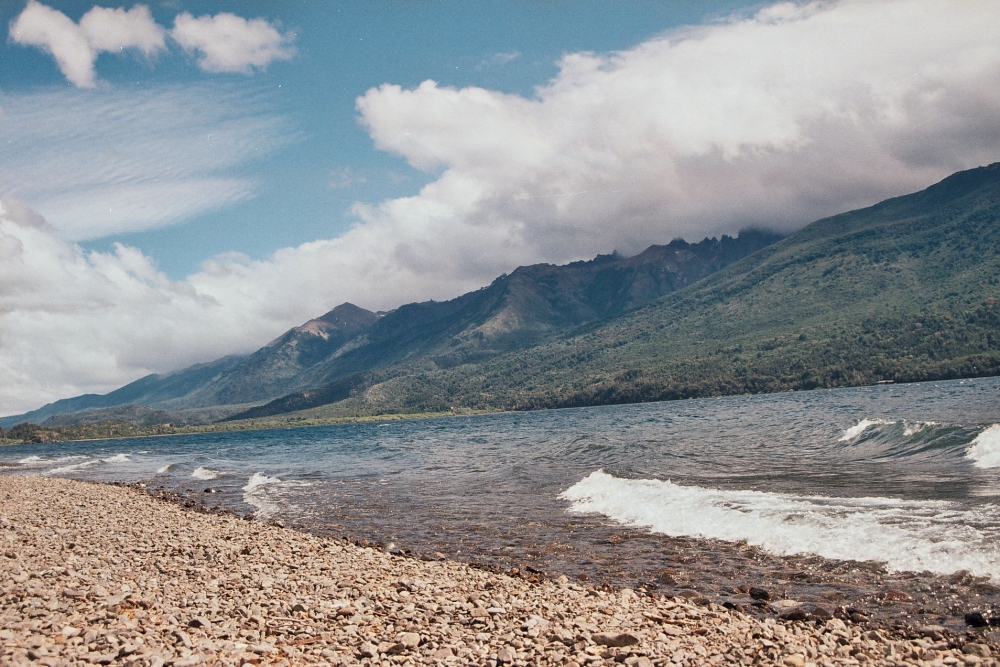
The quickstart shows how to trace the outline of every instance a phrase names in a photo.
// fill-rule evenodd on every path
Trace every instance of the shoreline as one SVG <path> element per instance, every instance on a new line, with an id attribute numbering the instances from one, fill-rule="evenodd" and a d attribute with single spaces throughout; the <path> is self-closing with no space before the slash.
<path id="1" fill-rule="evenodd" d="M 700 599 L 763 618 L 801 610 L 816 618 L 836 617 L 879 629 L 902 629 L 937 627 L 956 635 L 968 630 L 966 615 L 980 613 L 988 623 L 991 641 L 1000 642 L 1000 586 L 985 577 L 975 577 L 964 571 L 943 574 L 887 570 L 883 563 L 873 561 L 835 560 L 812 554 L 780 555 L 743 543 L 696 537 L 671 537 L 643 529 L 632 529 L 595 515 L 572 516 L 569 533 L 588 533 L 590 538 L 567 552 L 567 543 L 549 542 L 528 533 L 534 521 L 519 531 L 529 544 L 513 551 L 507 538 L 498 542 L 480 531 L 470 543 L 444 545 L 439 534 L 432 541 L 408 540 L 402 536 L 384 537 L 387 527 L 367 524 L 361 529 L 304 520 L 291 524 L 292 529 L 423 560 L 448 559 L 496 573 L 505 573 L 535 582 L 563 575 L 589 588 L 608 591 L 632 589 L 643 595 Z M 120 485 L 140 489 L 154 497 L 197 511 L 254 518 L 256 512 L 208 501 L 212 497 L 192 491 L 169 491 L 140 482 Z"/>
<path id="2" fill-rule="evenodd" d="M 196 665 L 416 664 L 541 665 L 684 665 L 725 664 L 831 665 L 970 664 L 995 665 L 996 644 L 978 629 L 959 634 L 936 628 L 878 628 L 846 618 L 760 618 L 701 599 L 588 588 L 562 578 L 531 581 L 446 560 L 425 561 L 226 514 L 197 511 L 127 487 L 51 478 L 0 476 L 0 593 L 0 663 L 48 665 L 107 664 L 189 667 Z"/>
<path id="3" fill-rule="evenodd" d="M 154 432 L 98 437 L 92 437 L 44 440 L 40 442 L 0 440 L 0 447 L 29 445 L 121 440 L 191 435 L 317 427 L 344 424 L 359 424 L 443 418 L 454 418 L 490 414 L 501 414 L 505 411 L 470 410 L 464 411 L 388 414 L 352 417 L 308 418 L 296 418 L 285 421 L 243 420 L 236 422 L 214 422 L 209 424 L 180 427 L 172 427 L 166 432 Z M 73 427 L 47 427 L 39 425 L 39 432 L 56 433 L 55 429 L 75 428 Z M 154 425 L 147 427 L 135 427 L 141 429 L 163 429 L 163 425 Z M 102 426 L 107 422 L 82 425 L 84 428 Z M 130 422 L 119 422 L 123 424 L 135 425 Z M 237 426 L 228 427 L 229 423 Z"/>

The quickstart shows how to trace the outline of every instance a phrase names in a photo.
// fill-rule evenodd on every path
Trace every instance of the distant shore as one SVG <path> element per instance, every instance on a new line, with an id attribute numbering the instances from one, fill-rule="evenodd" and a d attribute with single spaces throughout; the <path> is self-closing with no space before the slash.
<path id="1" fill-rule="evenodd" d="M 461 563 L 412 559 L 233 516 L 197 512 L 132 489 L 59 479 L 0 476 L 0 550 L 0 587 L 6 603 L 0 608 L 0 663 L 15 665 L 128 664 L 185 667 L 202 664 L 338 664 L 615 665 L 775 664 L 793 666 L 815 665 L 996 664 L 989 643 L 972 635 L 954 635 L 930 629 L 906 633 L 885 629 L 876 630 L 835 618 L 825 620 L 786 614 L 787 620 L 754 617 L 701 600 L 589 589 L 567 582 L 489 573 Z"/>
<path id="2" fill-rule="evenodd" d="M 281 419 L 252 419 L 197 425 L 174 426 L 170 424 L 160 424 L 148 426 L 140 426 L 133 423 L 119 421 L 61 427 L 49 427 L 42 425 L 32 425 L 37 438 L 5 439 L 0 435 L 0 447 L 4 446 L 58 442 L 74 442 L 155 437 L 196 434 L 295 428 L 344 424 L 354 424 L 468 416 L 482 414 L 495 414 L 500 411 L 487 411 L 455 410 L 455 411 L 319 418 L 315 417 L 293 417 Z"/>

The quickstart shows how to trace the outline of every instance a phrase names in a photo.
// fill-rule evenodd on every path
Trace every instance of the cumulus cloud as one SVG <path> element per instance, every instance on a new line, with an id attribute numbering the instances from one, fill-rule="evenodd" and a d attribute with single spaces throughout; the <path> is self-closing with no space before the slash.
<path id="1" fill-rule="evenodd" d="M 67 238 L 81 240 L 169 225 L 252 196 L 259 186 L 255 178 L 242 172 L 251 164 L 297 139 L 284 118 L 270 111 L 269 99 L 217 84 L 210 86 L 166 87 L 141 91 L 110 90 L 99 96 L 71 89 L 15 94 L 2 97 L 4 112 L 0 127 L 0 195 L 15 196 L 30 203 Z"/>
<path id="2" fill-rule="evenodd" d="M 198 66 L 206 72 L 252 74 L 254 68 L 264 69 L 273 61 L 290 59 L 296 51 L 291 43 L 295 36 L 291 34 L 283 35 L 273 26 L 262 18 L 248 20 L 230 13 L 220 13 L 213 16 L 206 15 L 196 18 L 187 12 L 175 16 L 174 27 L 170 34 L 174 40 L 189 52 L 199 51 Z"/>
<path id="3" fill-rule="evenodd" d="M 615 247 L 632 250 L 677 236 L 693 239 L 754 224 L 788 230 L 816 218 L 922 187 L 955 170 L 990 162 L 1000 157 L 1000 99 L 992 93 L 1000 82 L 1000 58 L 992 28 L 1000 9 L 995 3 L 972 1 L 947 7 L 929 0 L 856 1 L 774 5 L 755 15 L 664 35 L 626 51 L 609 54 L 577 53 L 563 57 L 558 75 L 529 98 L 472 87 L 455 90 L 427 81 L 412 90 L 389 84 L 368 91 L 356 105 L 377 147 L 402 155 L 416 168 L 441 174 L 412 207 L 389 204 L 366 212 L 369 217 L 402 216 L 418 223 L 425 210 L 448 211 L 456 225 L 506 230 L 509 243 L 522 248 L 516 258 L 570 259 Z"/>
<path id="4" fill-rule="evenodd" d="M 52 54 L 62 72 L 71 83 L 82 88 L 92 88 L 96 85 L 95 60 L 100 52 L 115 52 L 136 48 L 148 57 L 165 48 L 164 31 L 152 18 L 148 6 L 136 5 L 130 10 L 95 7 L 82 16 L 78 25 L 61 12 L 33 0 L 29 0 L 26 7 L 10 26 L 10 38 L 16 43 L 38 47 Z"/>
<path id="5" fill-rule="evenodd" d="M 376 310 L 426 298 L 447 298 L 479 286 L 517 265 L 540 261 L 561 262 L 684 236 L 692 240 L 754 224 L 791 230 L 818 217 L 922 188 L 954 171 L 995 161 L 1000 153 L 1000 55 L 993 28 L 1000 17 L 1000 4 L 974 1 L 946 5 L 930 0 L 778 4 L 757 14 L 658 37 L 621 53 L 566 55 L 557 76 L 529 98 L 477 88 L 451 89 L 427 81 L 412 90 L 386 84 L 358 99 L 359 116 L 379 148 L 401 155 L 436 178 L 416 195 L 354 208 L 358 224 L 341 236 L 284 249 L 258 262 L 235 256 L 215 257 L 184 281 L 170 281 L 134 248 L 88 254 L 62 239 L 36 217 L 7 205 L 0 227 L 0 411 L 9 413 L 83 391 L 105 391 L 142 375 L 257 347 L 277 334 L 346 300 Z"/>

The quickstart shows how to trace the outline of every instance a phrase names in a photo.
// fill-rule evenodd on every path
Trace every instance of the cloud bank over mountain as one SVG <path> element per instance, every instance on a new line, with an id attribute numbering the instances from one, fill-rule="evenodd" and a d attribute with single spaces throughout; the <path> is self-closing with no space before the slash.
<path id="1" fill-rule="evenodd" d="M 226 255 L 208 260 L 200 273 L 171 282 L 136 250 L 119 246 L 113 253 L 87 253 L 9 201 L 1 218 L 0 376 L 15 379 L 0 390 L 1 411 L 11 413 L 84 390 L 104 392 L 141 375 L 252 348 L 345 300 L 375 310 L 414 300 L 453 297 L 523 263 L 570 261 L 615 249 L 634 250 L 679 236 L 693 240 L 754 225 L 792 231 L 813 219 L 925 187 L 953 171 L 1000 160 L 1000 55 L 993 28 L 1000 16 L 998 4 L 972 1 L 949 5 L 928 1 L 856 2 L 779 4 L 756 13 L 661 36 L 619 53 L 571 53 L 561 60 L 559 74 L 529 98 L 480 88 L 451 89 L 429 81 L 409 90 L 388 82 L 356 100 L 360 119 L 378 148 L 397 154 L 436 177 L 415 196 L 353 207 L 358 223 L 341 236 L 281 250 L 261 261 Z"/>

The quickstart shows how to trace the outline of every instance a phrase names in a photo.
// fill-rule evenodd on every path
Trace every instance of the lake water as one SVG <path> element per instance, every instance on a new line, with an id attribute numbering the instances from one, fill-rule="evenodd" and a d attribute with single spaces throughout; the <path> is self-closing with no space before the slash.
<path id="1" fill-rule="evenodd" d="M 1000 379 L 983 379 L 424 420 L 0 448 L 0 461 L 19 464 L 4 473 L 63 476 L 96 481 L 141 482 L 236 510 L 325 533 L 374 540 L 395 548 L 536 569 L 635 586 L 668 566 L 682 585 L 687 570 L 711 567 L 735 580 L 741 566 L 714 546 L 696 559 L 685 557 L 678 539 L 706 538 L 756 553 L 881 561 L 887 569 L 951 573 L 962 570 L 1000 582 Z"/>

